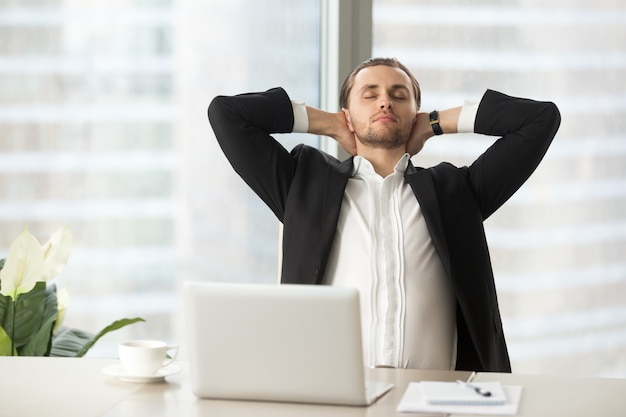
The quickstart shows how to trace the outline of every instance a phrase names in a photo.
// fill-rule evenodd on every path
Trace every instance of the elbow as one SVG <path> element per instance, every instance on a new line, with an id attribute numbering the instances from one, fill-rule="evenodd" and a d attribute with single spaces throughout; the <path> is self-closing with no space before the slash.
<path id="1" fill-rule="evenodd" d="M 561 114 L 556 104 L 552 102 L 548 102 L 547 105 L 547 110 L 549 117 L 552 122 L 553 132 L 553 134 L 556 134 L 560 126 L 561 122 Z"/>
<path id="2" fill-rule="evenodd" d="M 561 115 L 559 110 L 556 104 L 552 102 L 542 102 L 543 106 L 540 113 L 538 113 L 538 121 L 541 120 L 540 124 L 544 127 L 542 128 L 545 134 L 544 137 L 549 138 L 550 142 L 554 138 L 560 126 L 561 122 Z"/>
<path id="3" fill-rule="evenodd" d="M 214 120 L 219 119 L 223 113 L 225 108 L 225 103 L 228 97 L 224 96 L 216 96 L 210 103 L 207 110 L 207 115 L 210 122 L 213 125 Z"/>

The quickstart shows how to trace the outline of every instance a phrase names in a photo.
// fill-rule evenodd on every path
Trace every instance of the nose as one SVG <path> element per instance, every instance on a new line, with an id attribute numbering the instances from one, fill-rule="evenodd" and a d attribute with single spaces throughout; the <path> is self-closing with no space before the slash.
<path id="1" fill-rule="evenodd" d="M 388 110 L 391 109 L 393 100 L 388 91 L 384 90 L 380 91 L 379 90 L 378 103 L 381 110 L 386 109 Z"/>

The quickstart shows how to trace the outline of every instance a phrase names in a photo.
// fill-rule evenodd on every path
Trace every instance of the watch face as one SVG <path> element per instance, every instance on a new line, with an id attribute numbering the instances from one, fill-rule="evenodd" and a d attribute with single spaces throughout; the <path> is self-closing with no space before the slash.
<path id="1" fill-rule="evenodd" d="M 437 110 L 433 111 L 429 114 L 430 122 L 432 128 L 435 135 L 440 135 L 444 134 L 439 123 L 439 114 Z"/>

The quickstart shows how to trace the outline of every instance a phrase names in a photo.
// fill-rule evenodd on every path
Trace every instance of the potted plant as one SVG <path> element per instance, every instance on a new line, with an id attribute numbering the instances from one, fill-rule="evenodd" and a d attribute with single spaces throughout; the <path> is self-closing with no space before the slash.
<path id="1" fill-rule="evenodd" d="M 95 334 L 62 326 L 67 306 L 68 295 L 66 289 L 57 290 L 57 286 L 52 281 L 67 264 L 73 245 L 73 238 L 69 226 L 64 226 L 55 232 L 47 243 L 42 246 L 26 227 L 12 244 L 5 259 L 0 260 L 0 356 L 65 356 L 82 357 L 103 335 L 131 324 L 145 320 L 138 318 L 117 320 Z"/>

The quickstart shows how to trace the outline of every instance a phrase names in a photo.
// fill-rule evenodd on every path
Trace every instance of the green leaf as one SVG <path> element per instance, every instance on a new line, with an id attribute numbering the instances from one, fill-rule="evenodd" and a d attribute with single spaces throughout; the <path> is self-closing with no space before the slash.
<path id="1" fill-rule="evenodd" d="M 109 325 L 102 330 L 91 340 L 86 344 L 83 347 L 77 354 L 76 356 L 80 357 L 84 356 L 91 347 L 103 336 L 108 333 L 122 328 L 128 325 L 133 324 L 139 322 L 144 322 L 146 321 L 142 318 L 137 317 L 132 319 L 125 318 L 114 322 Z"/>
<path id="2" fill-rule="evenodd" d="M 84 356 L 91 347 L 103 336 L 108 333 L 122 328 L 128 325 L 146 321 L 142 318 L 135 318 L 131 319 L 125 318 L 112 323 L 95 335 L 80 330 L 63 327 L 53 338 L 52 343 L 51 356 L 67 356 L 80 357 Z"/>
<path id="3" fill-rule="evenodd" d="M 5 296 L 0 294 L 0 327 L 6 328 L 6 321 L 9 313 L 8 310 L 10 309 L 13 302 L 12 298 L 9 296 Z"/>
<path id="4" fill-rule="evenodd" d="M 55 315 L 48 318 L 48 319 L 41 327 L 37 333 L 32 336 L 30 340 L 19 352 L 19 356 L 48 356 L 51 348 L 52 331 L 56 320 L 56 315 Z"/>
<path id="5" fill-rule="evenodd" d="M 46 288 L 46 293 L 45 298 L 44 309 L 42 318 L 42 322 L 45 323 L 52 317 L 57 318 L 58 314 L 58 310 L 57 289 L 55 284 L 48 284 Z"/>
<path id="6" fill-rule="evenodd" d="M 14 305 L 15 323 L 14 344 L 17 349 L 27 344 L 32 336 L 38 332 L 44 321 L 43 315 L 46 305 L 46 286 L 45 282 L 37 282 L 31 291 L 18 295 Z M 7 323 L 6 331 L 10 336 L 12 333 L 12 324 Z"/>
<path id="7" fill-rule="evenodd" d="M 11 345 L 11 340 L 5 331 L 1 326 L 0 329 L 0 356 L 12 356 L 11 348 L 12 344 Z"/>
<path id="8" fill-rule="evenodd" d="M 74 329 L 63 326 L 53 335 L 50 356 L 59 357 L 76 357 L 78 352 L 81 350 L 83 346 L 89 342 L 94 336 L 92 333 L 86 332 L 78 329 Z"/>

